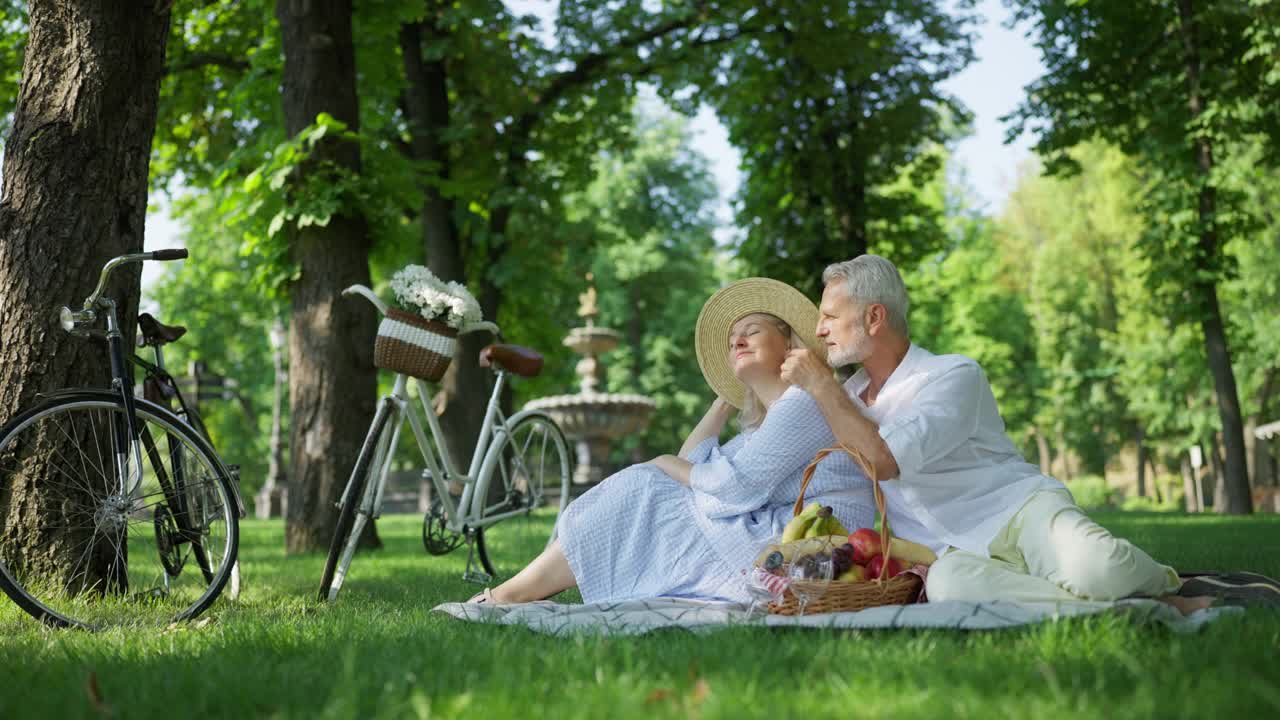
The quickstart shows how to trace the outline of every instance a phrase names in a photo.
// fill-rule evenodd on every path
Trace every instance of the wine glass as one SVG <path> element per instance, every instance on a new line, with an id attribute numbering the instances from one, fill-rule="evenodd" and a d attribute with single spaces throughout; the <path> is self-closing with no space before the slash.
<path id="1" fill-rule="evenodd" d="M 748 616 L 753 617 L 760 606 L 781 601 L 790 582 L 790 578 L 786 577 L 786 565 L 782 552 L 773 544 L 767 542 L 760 544 L 754 556 L 756 560 L 743 571 L 746 576 L 746 588 L 751 600 L 748 610 Z"/>
<path id="2" fill-rule="evenodd" d="M 826 543 L 824 547 L 797 554 L 788 566 L 786 574 L 792 581 L 789 588 L 798 601 L 798 616 L 803 616 L 808 605 L 825 593 L 834 575 L 834 563 L 832 557 L 832 546 Z"/>

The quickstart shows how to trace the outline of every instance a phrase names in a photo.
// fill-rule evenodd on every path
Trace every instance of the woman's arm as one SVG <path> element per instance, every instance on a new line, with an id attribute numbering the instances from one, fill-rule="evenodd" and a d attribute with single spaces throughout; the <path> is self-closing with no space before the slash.
<path id="1" fill-rule="evenodd" d="M 718 436 L 731 416 L 734 409 L 730 404 L 717 396 L 707 411 L 685 441 L 679 452 L 679 459 L 688 460 L 692 451 L 706 439 Z M 683 484 L 688 484 L 686 468 Z"/>
<path id="2" fill-rule="evenodd" d="M 670 455 L 661 455 L 650 462 L 655 465 L 666 474 L 681 484 L 689 487 L 692 463 L 683 458 Z"/>
<path id="3" fill-rule="evenodd" d="M 689 485 L 695 492 L 695 502 L 708 517 L 723 517 L 750 511 L 761 507 L 780 483 L 786 482 L 802 471 L 818 451 L 832 444 L 832 434 L 814 400 L 802 389 L 794 387 L 785 392 L 769 410 L 761 426 L 750 434 L 731 457 L 714 451 L 708 462 L 693 464 L 689 471 Z"/>

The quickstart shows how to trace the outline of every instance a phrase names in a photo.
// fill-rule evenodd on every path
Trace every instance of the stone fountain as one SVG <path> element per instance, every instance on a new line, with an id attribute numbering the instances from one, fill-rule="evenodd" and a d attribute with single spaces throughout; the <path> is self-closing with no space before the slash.
<path id="1" fill-rule="evenodd" d="M 587 274 L 588 288 L 580 297 L 579 316 L 585 318 L 585 327 L 573 328 L 563 342 L 582 357 L 574 369 L 581 380 L 579 393 L 537 399 L 526 404 L 526 408 L 542 410 L 552 416 L 576 450 L 576 464 L 573 481 L 577 488 L 575 494 L 604 478 L 609 449 L 613 439 L 644 430 L 656 406 L 651 398 L 636 394 L 603 393 L 596 389 L 603 386 L 604 366 L 597 356 L 617 348 L 621 335 L 612 329 L 595 326 L 595 319 L 598 315 L 592 274 Z"/>

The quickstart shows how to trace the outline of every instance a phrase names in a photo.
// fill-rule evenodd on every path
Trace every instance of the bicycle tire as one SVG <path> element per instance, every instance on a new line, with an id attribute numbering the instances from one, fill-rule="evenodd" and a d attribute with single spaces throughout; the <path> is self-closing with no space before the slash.
<path id="1" fill-rule="evenodd" d="M 371 472 L 377 470 L 383 463 L 382 453 L 390 453 L 395 449 L 389 447 L 390 437 L 396 427 L 391 421 L 395 413 L 391 408 L 390 400 L 384 399 L 367 434 L 346 489 L 339 503 L 339 517 L 329 549 L 319 588 L 318 596 L 321 601 L 334 601 L 340 590 L 369 514 L 359 514 L 358 509 L 373 500 L 367 493 L 376 492 L 376 485 L 369 482 Z"/>
<path id="2" fill-rule="evenodd" d="M 492 461 L 487 456 L 485 465 L 495 477 L 489 481 L 503 483 L 501 491 L 505 496 L 506 507 L 496 507 L 493 513 L 523 508 L 526 513 L 475 529 L 476 549 L 482 568 L 495 580 L 505 580 L 527 565 L 556 537 L 556 525 L 569 499 L 572 468 L 567 442 L 562 431 L 549 415 L 535 411 L 517 416 L 508 433 L 502 434 L 486 455 L 496 455 Z M 508 466 L 507 460 L 518 455 L 522 457 L 540 443 L 541 452 L 552 451 L 553 473 L 547 474 L 545 465 L 539 466 L 538 474 L 541 479 L 535 483 L 523 480 L 526 485 L 539 484 L 540 488 L 520 489 L 522 478 Z M 554 513 L 543 513 L 537 519 L 531 516 L 541 508 L 550 506 L 546 502 L 553 494 L 555 502 Z M 552 525 L 549 532 L 544 528 L 548 524 Z"/>
<path id="3" fill-rule="evenodd" d="M 20 513 L 4 507 L 5 530 L 0 546 L 0 587 L 22 610 L 50 626 L 98 629 L 119 625 L 165 624 L 194 617 L 214 603 L 225 585 L 238 552 L 238 512 L 227 469 L 207 442 L 169 410 L 143 399 L 134 399 L 138 432 L 167 442 L 167 454 L 143 452 L 131 487 L 122 489 L 108 438 L 125 417 L 126 407 L 119 395 L 102 389 L 63 392 L 18 415 L 0 428 L 0 498 L 26 504 Z M 210 572 L 168 572 L 174 552 L 197 554 L 197 548 Z M 162 536 L 156 513 L 163 506 L 175 529 Z M 182 457 L 178 473 L 164 460 Z"/>

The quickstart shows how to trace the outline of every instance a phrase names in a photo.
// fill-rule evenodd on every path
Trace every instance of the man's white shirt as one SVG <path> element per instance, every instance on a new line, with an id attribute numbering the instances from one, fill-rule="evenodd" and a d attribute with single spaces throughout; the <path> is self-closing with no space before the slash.
<path id="1" fill-rule="evenodd" d="M 1038 467 L 1026 462 L 1007 435 L 986 376 L 974 360 L 960 355 L 936 355 L 913 344 L 869 407 L 859 397 L 870 381 L 864 369 L 860 370 L 843 385 L 858 409 L 874 422 L 900 468 L 899 478 L 881 482 L 893 534 L 927 545 L 940 554 L 948 545 L 987 557 L 989 544 L 1035 491 L 1046 489 L 1066 489 L 1060 481 L 1041 474 Z"/>

